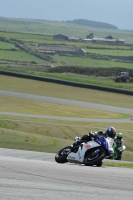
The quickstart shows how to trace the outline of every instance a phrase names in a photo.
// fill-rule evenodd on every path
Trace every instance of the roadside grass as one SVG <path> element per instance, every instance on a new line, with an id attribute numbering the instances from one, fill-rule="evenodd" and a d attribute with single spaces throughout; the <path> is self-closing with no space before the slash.
<path id="1" fill-rule="evenodd" d="M 71 145 L 74 141 L 75 134 L 76 135 L 81 136 L 83 133 L 79 135 L 76 131 L 76 128 L 79 132 L 78 127 L 63 127 L 57 128 L 61 125 L 52 125 L 48 126 L 48 124 L 46 125 L 41 125 L 35 126 L 34 123 L 22 122 L 13 122 L 10 121 L 6 122 L 8 126 L 7 128 L 0 128 L 0 147 L 3 148 L 8 148 L 24 150 L 36 151 L 54 153 L 58 152 L 63 147 Z M 133 162 L 133 152 L 131 151 L 124 151 L 122 158 L 122 161 L 128 161 Z M 106 161 L 104 161 L 104 165 L 113 166 L 130 166 L 130 165 L 126 163 L 122 164 L 122 162 L 120 163 L 114 163 L 107 161 L 107 165 L 106 163 L 105 165 Z M 82 130 L 85 129 L 82 126 Z M 86 129 L 86 134 L 87 132 L 87 127 Z M 45 128 L 44 130 L 43 132 L 43 128 Z M 81 127 L 80 130 L 81 132 Z"/>
<path id="2" fill-rule="evenodd" d="M 39 135 L 35 133 L 30 133 L 18 131 L 13 130 L 1 129 L 0 127 L 0 148 L 7 148 L 24 150 L 35 151 L 44 152 L 55 153 L 65 146 L 71 145 L 72 141 L 60 139 L 55 137 L 51 137 L 47 136 Z"/>
<path id="3" fill-rule="evenodd" d="M 127 163 L 120 161 L 121 162 L 117 162 L 119 161 L 115 162 L 105 161 L 107 162 L 103 162 L 103 166 L 116 167 L 130 168 L 133 168 L 133 164 L 131 163 Z"/>
<path id="4" fill-rule="evenodd" d="M 133 162 L 133 152 L 131 151 L 129 151 L 125 150 L 122 155 L 122 160 L 131 161 Z"/>
<path id="5" fill-rule="evenodd" d="M 133 108 L 133 103 L 132 96 L 128 95 L 113 93 L 102 91 L 94 90 L 90 89 L 82 88 L 67 86 L 59 84 L 55 84 L 47 82 L 38 81 L 13 77 L 8 76 L 0 75 L 0 90 L 4 90 L 18 92 L 34 94 L 38 95 L 54 97 L 81 101 L 97 103 L 116 106 Z M 103 83 L 106 84 L 106 82 Z"/>
<path id="6" fill-rule="evenodd" d="M 1 114 L 0 119 L 0 134 L 2 138 L 2 130 L 6 131 L 8 143 L 12 143 L 10 139 L 9 132 L 7 132 L 13 130 L 16 135 L 18 131 L 19 132 L 23 132 L 26 134 L 36 134 L 36 136 L 40 136 L 38 135 L 44 136 L 61 139 L 62 140 L 67 140 L 71 141 L 72 144 L 76 136 L 81 136 L 85 134 L 89 133 L 89 131 L 96 131 L 101 130 L 105 131 L 106 129 L 110 124 L 110 123 L 83 122 L 76 122 L 65 120 L 58 120 L 34 118 L 18 117 L 8 116 L 2 116 Z M 132 123 L 130 124 L 116 124 L 114 123 L 110 125 L 115 127 L 117 131 L 118 132 L 122 132 L 127 151 L 133 151 L 133 136 Z M 123 158 L 126 160 L 130 160 L 130 155 Z"/>
<path id="7" fill-rule="evenodd" d="M 0 111 L 7 112 L 12 112 L 30 114 L 35 114 L 51 116 L 73 117 L 86 118 L 95 118 L 106 119 L 106 118 L 110 119 L 129 118 L 130 118 L 130 115 L 118 113 L 110 112 L 99 110 L 86 108 L 74 106 L 65 105 L 54 103 L 52 103 L 40 101 L 26 99 L 16 98 L 12 97 L 0 96 Z"/>

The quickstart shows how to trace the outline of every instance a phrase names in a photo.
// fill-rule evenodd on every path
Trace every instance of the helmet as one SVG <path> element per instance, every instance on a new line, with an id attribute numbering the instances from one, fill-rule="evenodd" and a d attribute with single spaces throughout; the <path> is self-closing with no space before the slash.
<path id="1" fill-rule="evenodd" d="M 115 127 L 109 126 L 106 131 L 105 134 L 111 138 L 114 138 L 116 135 L 116 129 L 114 128 Z"/>
<path id="2" fill-rule="evenodd" d="M 123 136 L 122 133 L 118 133 L 117 136 L 117 138 L 122 139 Z"/>

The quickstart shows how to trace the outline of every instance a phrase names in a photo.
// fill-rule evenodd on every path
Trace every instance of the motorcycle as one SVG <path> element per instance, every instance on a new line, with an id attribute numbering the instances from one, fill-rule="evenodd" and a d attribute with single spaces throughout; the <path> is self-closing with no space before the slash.
<path id="1" fill-rule="evenodd" d="M 113 152 L 114 152 L 112 147 L 113 143 L 114 142 L 112 138 L 106 137 L 108 138 L 102 137 L 95 137 L 93 140 L 86 142 L 81 143 L 76 151 L 70 146 L 68 146 L 60 150 L 55 156 L 55 161 L 58 163 L 66 163 L 66 162 L 79 164 L 83 164 L 86 166 L 91 166 L 95 165 L 99 167 L 102 166 L 102 161 L 108 154 L 113 154 Z"/>
<path id="2" fill-rule="evenodd" d="M 114 142 L 113 146 L 114 152 L 114 154 L 108 158 L 110 159 L 117 160 L 121 160 L 122 156 L 122 154 L 126 148 L 126 146 L 124 145 L 118 148 L 117 147 L 116 143 Z"/>

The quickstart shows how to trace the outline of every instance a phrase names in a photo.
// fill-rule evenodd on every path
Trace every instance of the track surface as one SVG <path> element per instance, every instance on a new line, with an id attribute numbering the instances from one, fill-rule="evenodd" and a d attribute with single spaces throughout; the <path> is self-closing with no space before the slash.
<path id="1" fill-rule="evenodd" d="M 106 105 L 93 103 L 79 101 L 66 99 L 56 98 L 44 96 L 42 96 L 30 94 L 21 93 L 8 91 L 0 90 L 0 95 L 7 96 L 22 98 L 26 99 L 37 100 L 47 102 L 51 102 L 56 103 L 69 105 L 73 106 L 77 106 L 89 108 L 102 110 L 107 111 L 122 113 L 128 114 L 132 116 L 133 114 L 133 109 L 113 106 Z M 18 113 L 8 112 L 0 112 L 0 115 L 6 115 L 26 117 L 50 119 L 63 120 L 79 121 L 90 122 L 102 122 L 119 123 L 132 123 L 132 122 L 129 117 L 129 119 L 99 119 L 81 118 L 63 117 L 38 115 Z"/>
<path id="2" fill-rule="evenodd" d="M 54 161 L 54 154 L 34 152 L 30 152 L 17 150 L 0 149 L 0 199 L 5 200 L 58 200 L 69 200 L 67 199 L 79 200 L 83 199 L 86 200 L 90 199 L 97 200 L 101 200 L 105 199 L 112 200 L 119 200 L 117 199 L 126 200 L 133 200 L 133 169 L 126 168 L 108 167 L 103 166 L 101 167 L 87 167 L 83 165 L 65 164 L 59 164 Z"/>

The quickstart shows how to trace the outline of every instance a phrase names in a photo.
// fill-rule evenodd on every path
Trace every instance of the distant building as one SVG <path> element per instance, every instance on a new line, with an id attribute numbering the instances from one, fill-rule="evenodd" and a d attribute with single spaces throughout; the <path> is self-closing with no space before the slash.
<path id="1" fill-rule="evenodd" d="M 92 33 L 91 33 L 85 37 L 88 39 L 93 39 L 94 38 L 94 34 Z"/>
<path id="2" fill-rule="evenodd" d="M 109 40 L 107 39 L 111 40 L 115 40 L 116 44 L 124 44 L 125 42 L 125 40 L 121 39 L 119 39 L 111 35 L 107 36 L 103 39 L 105 39 Z"/>
<path id="3" fill-rule="evenodd" d="M 68 41 L 73 42 L 82 42 L 82 39 L 80 38 L 70 37 L 69 36 Z"/>
<path id="4" fill-rule="evenodd" d="M 42 50 L 38 50 L 39 53 L 46 54 L 54 55 L 55 53 L 55 51 Z"/>
<path id="5" fill-rule="evenodd" d="M 106 39 L 115 39 L 116 41 L 117 38 L 111 35 L 104 37 Z"/>
<path id="6" fill-rule="evenodd" d="M 82 41 L 86 43 L 92 43 L 92 39 L 83 39 Z"/>
<path id="7" fill-rule="evenodd" d="M 86 51 L 84 49 L 80 48 L 73 48 L 62 46 L 55 46 L 49 45 L 47 46 L 43 45 L 39 45 L 39 50 L 37 50 L 41 53 L 45 53 L 45 52 L 49 53 L 47 52 L 51 53 L 49 52 L 53 53 L 62 54 L 60 53 L 69 54 L 75 54 L 82 55 L 86 55 Z"/>
<path id="8" fill-rule="evenodd" d="M 112 44 L 124 44 L 125 42 L 125 40 L 118 39 L 114 39 L 100 38 L 93 38 L 92 41 L 94 43 L 98 43 L 105 44 L 103 43 Z"/>
<path id="9" fill-rule="evenodd" d="M 65 35 L 61 34 L 54 35 L 53 38 L 55 40 L 65 41 L 76 42 L 87 42 L 85 43 L 90 42 L 95 43 L 99 43 L 103 44 L 101 43 L 116 44 L 124 44 L 125 42 L 125 40 L 121 39 L 119 39 L 111 35 L 107 36 L 103 38 L 95 38 L 93 33 L 91 33 L 85 37 L 88 37 L 85 39 L 77 38 L 73 37 L 69 37 Z"/>
<path id="10" fill-rule="evenodd" d="M 121 39 L 117 39 L 116 42 L 116 44 L 125 44 L 125 40 Z"/>
<path id="11" fill-rule="evenodd" d="M 115 44 L 116 43 L 116 39 L 112 39 L 98 38 L 93 38 L 92 41 L 94 43 L 106 43 Z"/>
<path id="12" fill-rule="evenodd" d="M 68 40 L 69 37 L 65 35 L 61 34 L 56 34 L 58 35 L 54 35 L 53 38 L 55 40 Z"/>

